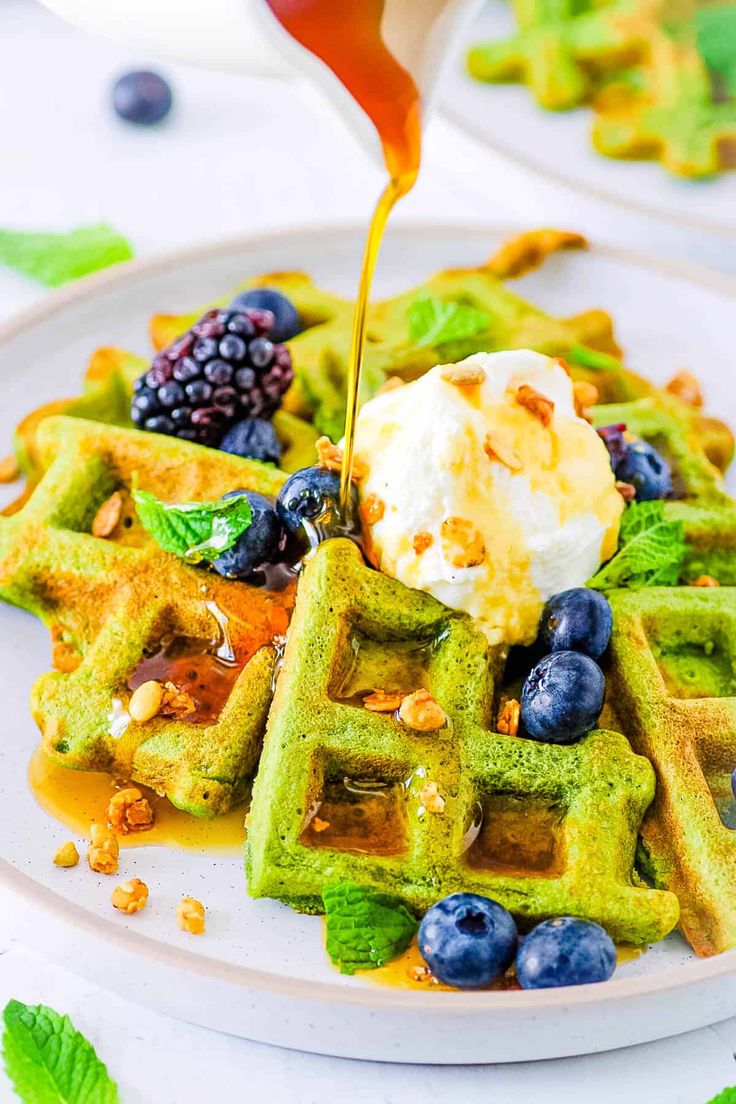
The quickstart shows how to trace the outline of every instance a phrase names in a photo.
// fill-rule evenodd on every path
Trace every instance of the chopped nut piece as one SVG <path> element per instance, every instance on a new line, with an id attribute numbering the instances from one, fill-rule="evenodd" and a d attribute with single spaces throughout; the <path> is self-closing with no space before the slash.
<path id="1" fill-rule="evenodd" d="M 690 372 L 686 370 L 681 370 L 666 384 L 666 390 L 680 399 L 687 404 L 696 408 L 702 407 L 704 403 L 704 395 L 699 380 Z"/>
<path id="2" fill-rule="evenodd" d="M 424 732 L 436 731 L 444 726 L 447 721 L 447 716 L 442 708 L 428 691 L 421 689 L 404 697 L 400 704 L 399 711 L 399 717 L 403 724 L 415 731 Z"/>
<path id="3" fill-rule="evenodd" d="M 515 699 L 510 699 L 505 702 L 498 716 L 497 723 L 497 728 L 499 733 L 514 736 L 518 734 L 520 718 L 520 702 Z"/>
<path id="4" fill-rule="evenodd" d="M 203 934 L 205 930 L 205 908 L 199 901 L 191 897 L 183 897 L 177 908 L 177 921 L 180 929 L 194 935 Z"/>
<path id="5" fill-rule="evenodd" d="M 377 390 L 376 395 L 384 394 L 395 390 L 405 385 L 404 382 L 399 376 L 389 376 L 383 384 Z"/>
<path id="6" fill-rule="evenodd" d="M 555 357 L 554 361 L 558 366 L 562 368 L 569 378 L 572 374 L 570 366 L 568 362 L 565 358 L 561 357 Z"/>
<path id="7" fill-rule="evenodd" d="M 111 898 L 113 906 L 124 913 L 130 915 L 142 910 L 147 903 L 149 892 L 147 885 L 138 878 L 134 877 L 116 887 Z"/>
<path id="8" fill-rule="evenodd" d="M 597 404 L 600 397 L 598 389 L 595 385 L 586 381 L 578 380 L 573 383 L 573 397 L 576 414 L 588 420 L 589 414 L 589 409 Z"/>
<path id="9" fill-rule="evenodd" d="M 121 493 L 116 491 L 100 506 L 93 520 L 91 530 L 93 536 L 100 538 L 108 538 L 119 523 L 122 512 L 123 503 Z"/>
<path id="10" fill-rule="evenodd" d="M 91 840 L 87 852 L 87 858 L 90 868 L 94 871 L 108 875 L 116 874 L 119 864 L 119 846 L 117 838 L 113 831 L 106 826 L 94 822 L 90 829 Z"/>
<path id="11" fill-rule="evenodd" d="M 547 228 L 543 229 L 526 231 L 516 235 L 504 243 L 492 256 L 485 267 L 493 274 L 502 279 L 518 277 L 539 267 L 548 256 L 561 250 L 580 249 L 587 249 L 587 240 L 581 235 L 576 233 Z"/>
<path id="12" fill-rule="evenodd" d="M 634 500 L 636 496 L 636 489 L 633 485 L 626 482 L 620 481 L 617 480 L 615 484 L 616 489 L 624 500 L 626 502 L 630 502 Z"/>
<path id="13" fill-rule="evenodd" d="M 523 469 L 523 462 L 504 433 L 497 429 L 486 436 L 483 447 L 486 455 L 492 460 L 497 460 L 514 473 Z"/>
<path id="14" fill-rule="evenodd" d="M 154 820 L 153 810 L 149 802 L 136 787 L 129 787 L 119 791 L 112 796 L 108 805 L 108 819 L 113 830 L 122 834 L 148 830 L 153 826 Z"/>
<path id="15" fill-rule="evenodd" d="M 191 695 L 178 687 L 171 681 L 166 681 L 163 687 L 163 697 L 159 712 L 164 715 L 173 716 L 180 719 L 196 711 L 196 703 Z"/>
<path id="16" fill-rule="evenodd" d="M 0 484 L 7 484 L 15 482 L 20 476 L 21 473 L 19 465 L 15 455 L 11 454 L 0 460 Z"/>
<path id="17" fill-rule="evenodd" d="M 427 812 L 435 814 L 443 814 L 446 803 L 444 798 L 440 795 L 438 786 L 436 782 L 428 780 L 423 786 L 419 794 L 419 798 L 422 805 Z"/>
<path id="18" fill-rule="evenodd" d="M 691 583 L 692 586 L 709 588 L 721 586 L 718 580 L 712 576 L 706 574 L 700 576 Z"/>
<path id="19" fill-rule="evenodd" d="M 129 701 L 128 710 L 131 718 L 138 723 L 144 723 L 157 715 L 161 708 L 164 697 L 164 689 L 160 683 L 154 680 L 150 680 L 143 683 L 134 690 Z"/>
<path id="20" fill-rule="evenodd" d="M 318 833 L 325 831 L 330 827 L 330 822 L 321 818 L 318 816 L 314 816 L 309 824 L 312 830 Z"/>
<path id="21" fill-rule="evenodd" d="M 399 692 L 387 692 L 381 689 L 375 689 L 372 693 L 363 698 L 363 706 L 370 711 L 385 713 L 394 712 L 401 706 L 404 695 Z"/>
<path id="22" fill-rule="evenodd" d="M 370 493 L 364 500 L 361 507 L 361 513 L 363 521 L 367 525 L 372 525 L 378 522 L 384 517 L 385 509 L 385 504 L 376 493 Z"/>
<path id="23" fill-rule="evenodd" d="M 73 867 L 77 865 L 80 857 L 77 847 L 73 841 L 67 841 L 58 848 L 54 855 L 53 861 L 55 865 L 65 868 Z"/>
<path id="24" fill-rule="evenodd" d="M 447 382 L 459 387 L 468 387 L 477 386 L 483 383 L 487 377 L 485 371 L 480 365 L 469 363 L 463 363 L 461 364 L 449 365 L 443 368 L 441 372 L 441 378 Z"/>
<path id="25" fill-rule="evenodd" d="M 343 457 L 343 452 L 338 446 L 333 444 L 327 436 L 322 436 L 316 441 L 317 461 L 317 466 L 336 472 L 341 472 Z M 368 470 L 367 465 L 360 458 L 353 456 L 352 479 L 358 482 L 366 477 Z"/>
<path id="26" fill-rule="evenodd" d="M 516 401 L 526 409 L 546 427 L 550 426 L 554 413 L 555 406 L 554 402 L 529 385 L 522 385 L 516 392 Z"/>
<path id="27" fill-rule="evenodd" d="M 411 980 L 417 982 L 428 982 L 432 976 L 430 969 L 425 965 L 416 965 L 409 968 L 408 975 Z"/>
<path id="28" fill-rule="evenodd" d="M 413 549 L 416 555 L 422 555 L 433 543 L 434 538 L 430 532 L 421 532 L 414 535 L 412 542 Z"/>
<path id="29" fill-rule="evenodd" d="M 470 520 L 452 516 L 443 521 L 441 527 L 442 556 L 453 566 L 460 568 L 466 568 L 479 565 L 485 558 L 485 547 L 482 535 Z"/>

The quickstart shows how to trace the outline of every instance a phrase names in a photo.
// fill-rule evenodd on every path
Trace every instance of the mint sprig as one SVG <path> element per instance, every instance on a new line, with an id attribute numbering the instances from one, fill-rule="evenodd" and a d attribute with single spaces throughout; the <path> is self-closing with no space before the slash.
<path id="1" fill-rule="evenodd" d="M 657 500 L 631 504 L 623 515 L 621 523 L 619 550 L 588 583 L 589 587 L 602 590 L 620 587 L 637 588 L 651 586 L 674 586 L 678 583 L 685 555 L 684 527 L 682 521 L 670 521 L 665 518 L 663 501 Z"/>
<path id="2" fill-rule="evenodd" d="M 163 550 L 175 554 L 190 563 L 213 560 L 232 547 L 252 522 L 252 508 L 245 492 L 221 498 L 215 501 L 168 504 L 163 502 L 150 492 L 133 488 L 132 496 L 140 522 Z"/>
<path id="3" fill-rule="evenodd" d="M 708 1104 L 736 1104 L 736 1086 L 732 1086 L 724 1089 L 708 1102 Z"/>
<path id="4" fill-rule="evenodd" d="M 67 232 L 55 233 L 0 230 L 0 263 L 12 268 L 48 287 L 55 287 L 88 274 L 132 258 L 134 253 L 129 242 L 109 225 L 103 222 L 80 227 Z"/>
<path id="5" fill-rule="evenodd" d="M 346 882 L 327 887 L 323 893 L 327 925 L 326 949 L 333 963 L 345 974 L 352 974 L 357 970 L 375 969 L 402 953 L 409 945 L 418 928 L 417 920 L 399 898 L 368 887 Z"/>
<path id="6" fill-rule="evenodd" d="M 30 1006 L 12 999 L 3 1011 L 4 1027 L 2 1049 L 6 1072 L 18 1098 L 25 1104 L 119 1104 L 118 1090 L 91 1044 L 74 1027 L 70 1019 L 43 1005 Z"/>
<path id="7" fill-rule="evenodd" d="M 422 292 L 411 304 L 407 313 L 407 321 L 410 340 L 417 348 L 434 347 L 474 337 L 488 328 L 491 317 L 484 311 L 452 301 L 447 302 L 431 295 L 427 292 Z"/>

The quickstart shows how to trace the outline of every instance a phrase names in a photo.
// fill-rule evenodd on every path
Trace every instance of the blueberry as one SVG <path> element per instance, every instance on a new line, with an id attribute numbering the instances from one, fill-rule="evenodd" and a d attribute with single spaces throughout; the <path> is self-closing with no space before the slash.
<path id="1" fill-rule="evenodd" d="M 340 511 L 340 473 L 316 467 L 302 469 L 291 475 L 282 488 L 277 499 L 276 509 L 286 529 L 293 534 L 300 535 L 305 532 L 305 521 L 310 541 L 314 533 L 318 541 L 332 536 L 347 535 L 349 526 Z M 358 517 L 358 493 L 353 484 L 351 510 L 353 517 Z"/>
<path id="2" fill-rule="evenodd" d="M 279 343 L 289 340 L 302 331 L 301 319 L 296 309 L 289 299 L 275 289 L 265 288 L 255 288 L 237 295 L 231 304 L 231 310 L 241 310 L 248 308 L 265 309 L 271 311 L 274 317 L 274 323 L 269 336 L 272 341 Z"/>
<path id="3" fill-rule="evenodd" d="M 671 493 L 672 487 L 670 466 L 652 445 L 644 441 L 637 441 L 629 444 L 623 459 L 614 467 L 616 478 L 635 487 L 637 501 L 646 501 L 664 498 Z"/>
<path id="4" fill-rule="evenodd" d="M 507 910 L 491 899 L 472 893 L 455 893 L 441 900 L 426 913 L 419 928 L 418 942 L 421 955 L 434 976 L 446 984 L 465 989 L 482 987 L 489 984 L 505 972 L 513 960 L 518 944 L 518 937 L 514 920 Z"/>
<path id="5" fill-rule="evenodd" d="M 570 744 L 595 727 L 602 708 L 605 694 L 605 679 L 598 665 L 588 656 L 572 651 L 559 651 L 545 657 L 533 667 L 523 686 L 521 696 L 521 718 L 528 735 L 543 742 L 561 744 Z"/>
<path id="6" fill-rule="evenodd" d="M 164 119 L 170 111 L 173 100 L 171 88 L 165 79 L 155 72 L 145 71 L 134 71 L 125 74 L 119 78 L 113 86 L 112 95 L 113 108 L 118 115 L 127 121 L 142 125 L 153 125 Z"/>
<path id="7" fill-rule="evenodd" d="M 253 515 L 251 523 L 231 548 L 213 561 L 213 566 L 219 574 L 229 578 L 245 579 L 263 564 L 274 562 L 278 557 L 282 531 L 281 523 L 271 503 L 263 496 L 254 492 L 233 491 L 223 497 L 227 498 L 245 493 L 251 506 Z"/>
<path id="8" fill-rule="evenodd" d="M 253 418 L 243 420 L 231 428 L 223 439 L 219 447 L 224 452 L 264 462 L 279 464 L 281 457 L 281 447 L 271 421 Z"/>
<path id="9" fill-rule="evenodd" d="M 569 589 L 550 598 L 545 605 L 540 622 L 540 639 L 549 651 L 555 652 L 572 650 L 583 653 L 595 659 L 602 655 L 608 644 L 612 628 L 612 612 L 609 602 L 600 592 L 583 587 Z"/>
<path id="10" fill-rule="evenodd" d="M 614 972 L 616 964 L 616 949 L 605 929 L 595 923 L 570 917 L 562 917 L 543 922 L 534 928 L 523 941 L 516 957 L 516 971 L 518 980 L 524 990 L 596 983 L 608 980 Z"/>

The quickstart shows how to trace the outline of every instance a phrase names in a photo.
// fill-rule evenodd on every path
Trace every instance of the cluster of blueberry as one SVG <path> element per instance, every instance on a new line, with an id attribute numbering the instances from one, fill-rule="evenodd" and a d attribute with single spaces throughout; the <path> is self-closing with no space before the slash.
<path id="1" fill-rule="evenodd" d="M 668 497 L 672 492 L 672 479 L 670 466 L 658 451 L 648 442 L 641 440 L 627 440 L 626 426 L 623 422 L 603 427 L 598 431 L 608 450 L 615 476 L 620 481 L 634 487 L 636 499 L 640 501 L 649 501 Z"/>
<path id="2" fill-rule="evenodd" d="M 490 985 L 504 974 L 514 962 L 517 980 L 523 989 L 549 988 L 601 982 L 610 978 L 616 967 L 616 948 L 607 932 L 599 924 L 570 917 L 555 918 L 540 923 L 521 941 L 514 920 L 510 913 L 494 900 L 472 893 L 456 893 L 441 900 L 426 913 L 420 925 L 418 938 L 420 953 L 431 972 L 441 982 L 462 989 L 474 989 Z"/>
<path id="3" fill-rule="evenodd" d="M 567 590 L 549 599 L 542 613 L 537 643 L 546 649 L 549 653 L 534 666 L 524 682 L 521 695 L 521 719 L 527 735 L 544 742 L 562 744 L 572 743 L 594 727 L 601 712 L 605 695 L 605 679 L 596 661 L 606 651 L 612 628 L 612 612 L 608 600 L 598 591 L 582 587 Z"/>

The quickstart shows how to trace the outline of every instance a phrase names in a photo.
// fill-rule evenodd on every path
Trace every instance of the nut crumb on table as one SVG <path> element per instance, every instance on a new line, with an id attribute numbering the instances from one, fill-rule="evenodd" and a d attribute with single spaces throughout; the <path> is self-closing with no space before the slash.
<path id="1" fill-rule="evenodd" d="M 141 879 L 134 877 L 122 883 L 115 888 L 111 897 L 111 902 L 115 908 L 124 913 L 130 915 L 140 911 L 144 908 L 148 900 L 149 892 L 147 885 Z"/>
<path id="2" fill-rule="evenodd" d="M 177 908 L 177 920 L 180 930 L 195 935 L 203 934 L 205 930 L 205 906 L 196 899 L 187 896 L 182 898 Z"/>
<path id="3" fill-rule="evenodd" d="M 87 852 L 88 864 L 93 871 L 107 875 L 115 874 L 119 866 L 119 844 L 115 833 L 105 825 L 93 822 L 90 828 L 91 839 Z"/>

